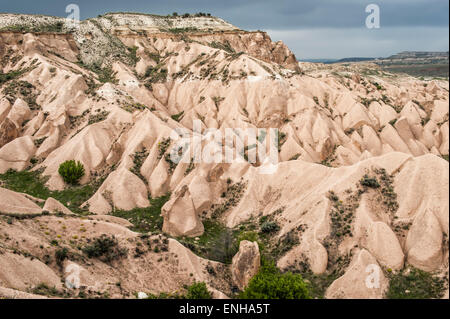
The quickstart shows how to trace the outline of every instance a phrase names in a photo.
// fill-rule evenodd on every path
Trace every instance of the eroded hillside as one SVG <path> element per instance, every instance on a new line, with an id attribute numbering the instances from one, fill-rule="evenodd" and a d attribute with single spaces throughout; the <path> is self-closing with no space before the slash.
<path id="1" fill-rule="evenodd" d="M 132 14 L 109 14 L 81 22 L 79 29 L 66 26 L 63 19 L 38 16 L 0 15 L 0 196 L 0 295 L 36 297 L 36 293 L 69 297 L 134 297 L 138 291 L 156 294 L 183 291 L 183 285 L 197 281 L 206 282 L 215 297 L 233 297 L 240 288 L 240 269 L 230 262 L 242 240 L 257 241 L 262 255 L 275 260 L 281 270 L 301 273 L 314 287 L 315 297 L 340 298 L 384 298 L 393 290 L 389 283 L 422 270 L 438 292 L 429 297 L 448 297 L 448 173 L 449 126 L 448 81 L 436 80 L 427 81 L 381 72 L 377 66 L 366 63 L 343 65 L 298 64 L 292 52 L 281 42 L 273 43 L 266 33 L 243 31 L 216 17 L 162 17 Z M 272 174 L 260 174 L 261 160 L 227 163 L 173 163 L 168 155 L 176 141 L 170 138 L 174 129 L 185 129 L 194 137 L 193 120 L 200 121 L 202 128 L 278 128 L 280 141 L 276 171 Z M 62 161 L 80 160 L 86 169 L 79 186 L 68 186 L 57 171 Z M 64 270 L 73 263 L 81 268 L 81 290 L 67 289 L 60 281 L 68 276 Z M 374 289 L 364 285 L 368 265 L 381 266 L 381 285 Z M 107 242 L 114 248 L 111 254 L 90 254 L 90 246 Z M 244 141 L 243 160 L 259 139 Z M 209 136 L 196 137 L 205 145 Z M 102 235 L 115 236 L 109 243 Z"/>

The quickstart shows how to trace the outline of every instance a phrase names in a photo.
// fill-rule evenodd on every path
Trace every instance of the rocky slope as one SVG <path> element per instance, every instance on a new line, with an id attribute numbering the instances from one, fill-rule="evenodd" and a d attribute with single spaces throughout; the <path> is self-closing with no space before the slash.
<path id="1" fill-rule="evenodd" d="M 0 180 L 0 295 L 36 297 L 38 292 L 66 296 L 133 297 L 139 290 L 154 294 L 175 292 L 191 281 L 205 281 L 216 297 L 232 296 L 254 273 L 260 261 L 242 262 L 242 256 L 256 256 L 253 244 L 241 240 L 258 241 L 262 254 L 274 259 L 281 270 L 301 273 L 314 285 L 321 285 L 321 295 L 330 298 L 385 298 L 392 278 L 417 268 L 441 279 L 448 288 L 448 148 L 448 81 L 426 81 L 384 73 L 371 63 L 342 65 L 298 64 L 292 52 L 281 42 L 273 43 L 265 33 L 243 31 L 216 17 L 171 18 L 137 14 L 110 14 L 81 22 L 79 29 L 66 26 L 63 19 L 42 16 L 0 15 Z M 277 128 L 281 131 L 278 164 L 273 174 L 260 174 L 261 158 L 254 165 L 244 161 L 229 163 L 173 163 L 167 155 L 175 144 L 171 132 L 182 128 L 205 144 L 210 137 L 193 133 L 193 120 L 200 120 L 202 128 Z M 85 251 L 104 234 L 116 236 L 118 247 L 113 260 L 89 257 Z M 81 161 L 86 169 L 80 186 L 68 187 L 58 173 L 60 163 L 73 159 Z M 60 281 L 69 275 L 64 270 L 72 264 L 81 271 L 82 290 L 66 289 Z M 375 289 L 365 286 L 367 265 L 381 266 L 381 285 Z M 236 253 L 240 241 L 242 250 L 231 261 L 230 251 Z M 245 152 L 257 141 L 247 140 Z"/>

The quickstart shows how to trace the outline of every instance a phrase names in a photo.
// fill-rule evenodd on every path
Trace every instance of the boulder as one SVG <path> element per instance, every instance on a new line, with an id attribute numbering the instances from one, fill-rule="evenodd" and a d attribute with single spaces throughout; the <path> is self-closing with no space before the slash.
<path id="1" fill-rule="evenodd" d="M 231 269 L 232 273 L 232 278 L 235 285 L 241 290 L 245 289 L 251 279 L 258 273 L 260 266 L 260 254 L 258 244 L 255 242 L 251 242 L 246 240 L 240 241 L 239 252 L 233 257 Z"/>

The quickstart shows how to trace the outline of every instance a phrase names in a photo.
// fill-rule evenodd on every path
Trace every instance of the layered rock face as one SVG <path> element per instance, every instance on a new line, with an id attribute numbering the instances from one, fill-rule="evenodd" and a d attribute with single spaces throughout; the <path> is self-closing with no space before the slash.
<path id="1" fill-rule="evenodd" d="M 273 43 L 265 32 L 245 32 L 216 17 L 168 18 L 148 15 L 110 14 L 82 22 L 78 28 L 66 25 L 63 19 L 38 16 L 0 15 L 0 199 L 0 239 L 0 295 L 36 297 L 34 289 L 42 283 L 61 289 L 55 278 L 66 278 L 62 266 L 81 269 L 83 285 L 93 293 L 109 293 L 114 297 L 133 297 L 135 292 L 176 292 L 186 283 L 203 280 L 216 298 L 232 296 L 234 285 L 243 290 L 259 267 L 259 247 L 274 258 L 280 270 L 327 276 L 332 273 L 339 276 L 326 286 L 325 298 L 385 298 L 391 277 L 413 267 L 448 280 L 448 148 L 448 80 L 428 80 L 383 73 L 375 65 L 364 63 L 327 66 L 318 64 L 297 63 L 294 54 L 281 42 Z M 269 174 L 263 157 L 254 150 L 264 142 L 264 135 L 245 137 L 235 134 L 231 145 L 218 146 L 206 130 L 217 129 L 224 137 L 227 129 L 278 129 L 279 144 Z M 75 247 L 87 245 L 103 234 L 114 235 L 129 254 L 118 263 L 87 259 Z M 184 153 L 184 161 L 174 162 L 170 154 L 178 151 L 179 131 L 184 130 L 185 137 L 215 154 L 236 148 L 237 159 L 230 161 L 194 161 L 193 153 Z M 76 188 L 67 185 L 57 171 L 62 162 L 73 159 L 82 162 L 86 171 Z M 47 189 L 40 192 L 12 182 L 12 170 L 39 176 Z M 78 198 L 69 199 L 63 193 L 84 188 L 89 195 L 75 207 L 80 216 L 68 210 Z M 379 285 L 374 289 L 366 284 L 368 266 L 379 270 Z M 66 259 L 46 260 L 58 250 L 52 239 L 70 251 Z M 32 281 L 18 265 L 28 265 L 37 281 Z M 242 237 L 227 238 L 227 230 Z M 211 237 L 219 248 L 210 249 Z M 154 218 L 150 228 L 145 218 Z M 265 241 L 262 249 L 255 241 Z M 193 129 L 197 122 L 202 132 Z M 164 195 L 168 200 L 158 206 Z M 16 257 L 11 251 L 24 252 Z M 59 195 L 63 202 L 50 197 Z"/>

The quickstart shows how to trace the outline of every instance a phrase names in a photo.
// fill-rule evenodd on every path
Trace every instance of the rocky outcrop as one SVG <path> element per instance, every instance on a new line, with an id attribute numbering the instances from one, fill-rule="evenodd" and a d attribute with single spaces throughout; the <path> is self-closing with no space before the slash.
<path id="1" fill-rule="evenodd" d="M 32 260 L 23 256 L 9 253 L 0 254 L 0 284 L 9 288 L 22 290 L 26 290 L 30 285 L 34 287 L 44 283 L 48 287 L 61 288 L 61 281 L 58 275 L 49 267 L 37 259 Z"/>
<path id="2" fill-rule="evenodd" d="M 30 214 L 34 215 L 41 214 L 41 208 L 36 204 L 32 201 L 23 195 L 0 187 L 0 198 L 3 198 L 0 202 L 0 214 L 3 213 L 11 214 L 16 215 L 14 214 L 21 215 Z"/>
<path id="3" fill-rule="evenodd" d="M 73 213 L 66 207 L 61 203 L 55 199 L 51 197 L 49 197 L 45 202 L 42 210 L 45 211 L 52 213 L 61 213 L 65 215 L 72 215 Z"/>
<path id="4" fill-rule="evenodd" d="M 19 131 L 17 127 L 14 122 L 13 123 L 10 119 L 6 118 L 0 125 L 0 147 L 1 147 L 18 137 L 19 133 Z"/>
<path id="5" fill-rule="evenodd" d="M 236 286 L 241 290 L 244 290 L 249 283 L 252 278 L 258 273 L 260 266 L 260 256 L 259 247 L 257 243 L 244 240 L 240 242 L 239 248 L 239 252 L 233 257 L 231 269 L 233 281 Z"/>
<path id="6" fill-rule="evenodd" d="M 174 193 L 171 198 L 162 208 L 161 214 L 164 219 L 163 230 L 169 234 L 175 236 L 183 236 L 194 237 L 199 236 L 204 233 L 204 228 L 199 216 L 196 212 L 190 193 L 187 186 L 183 186 L 182 188 Z"/>

